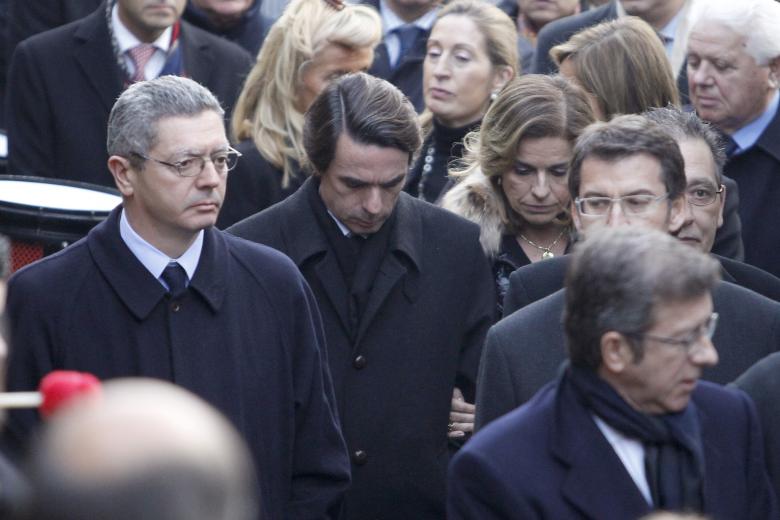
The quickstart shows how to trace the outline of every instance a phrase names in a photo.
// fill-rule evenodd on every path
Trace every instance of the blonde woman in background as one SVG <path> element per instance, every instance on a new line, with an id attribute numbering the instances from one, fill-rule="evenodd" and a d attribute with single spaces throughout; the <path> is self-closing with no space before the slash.
<path id="1" fill-rule="evenodd" d="M 484 0 L 456 0 L 444 7 L 439 13 L 428 38 L 426 55 L 423 64 L 423 91 L 426 110 L 421 116 L 421 122 L 426 135 L 420 154 L 410 171 L 405 188 L 406 193 L 434 203 L 446 188 L 448 166 L 461 158 L 463 153 L 463 137 L 478 127 L 491 101 L 511 79 L 517 75 L 517 33 L 514 23 L 502 10 Z"/>
<path id="2" fill-rule="evenodd" d="M 566 42 L 553 48 L 550 53 L 563 76 L 581 86 L 591 97 L 593 105 L 600 119 L 607 120 L 618 114 L 638 114 L 655 107 L 665 107 L 670 104 L 680 106 L 680 98 L 670 64 L 658 35 L 649 24 L 636 17 L 624 17 L 585 29 L 573 36 Z"/>
<path id="3" fill-rule="evenodd" d="M 345 74 L 368 69 L 373 59 L 373 50 L 382 37 L 381 19 L 372 7 L 344 3 L 338 10 L 322 0 L 292 0 L 279 20 L 272 27 L 242 90 L 233 113 L 231 125 L 232 135 L 239 143 L 236 147 L 243 155 L 228 179 L 227 191 L 218 226 L 223 228 L 263 209 L 293 193 L 306 179 L 300 166 L 303 155 L 302 138 L 303 115 L 314 99 L 328 83 Z"/>

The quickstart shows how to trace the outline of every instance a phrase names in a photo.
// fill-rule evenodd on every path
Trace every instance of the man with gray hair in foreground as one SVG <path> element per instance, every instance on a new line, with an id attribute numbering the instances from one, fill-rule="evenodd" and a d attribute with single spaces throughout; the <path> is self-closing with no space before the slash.
<path id="1" fill-rule="evenodd" d="M 760 430 L 752 402 L 744 393 L 699 380 L 704 368 L 716 364 L 719 358 L 711 340 L 717 321 L 710 293 L 719 279 L 718 263 L 661 231 L 631 227 L 602 228 L 590 231 L 584 243 L 576 249 L 567 273 L 564 323 L 569 361 L 557 379 L 544 387 L 527 404 L 486 426 L 461 450 L 450 465 L 448 513 L 452 519 L 635 518 L 654 510 L 701 512 L 717 518 L 777 519 L 776 500 L 766 474 Z"/>
<path id="2" fill-rule="evenodd" d="M 110 115 L 108 131 L 108 165 L 124 201 L 86 237 L 60 253 L 18 271 L 9 281 L 8 308 L 12 335 L 8 382 L 10 390 L 34 390 L 42 376 L 57 368 L 90 372 L 101 379 L 141 376 L 168 380 L 195 393 L 225 414 L 246 440 L 260 473 L 261 506 L 267 518 L 334 518 L 350 479 L 346 448 L 339 427 L 317 305 L 304 278 L 284 255 L 262 246 L 237 239 L 213 228 L 224 197 L 226 178 L 238 157 L 226 138 L 220 104 L 208 90 L 190 79 L 168 76 L 131 85 L 118 99 Z M 38 422 L 35 410 L 11 412 L 4 440 L 25 445 Z"/>
<path id="3" fill-rule="evenodd" d="M 136 378 L 112 380 L 104 384 L 100 395 L 86 397 L 64 407 L 47 422 L 42 441 L 36 446 L 30 472 L 34 493 L 33 506 L 28 516 L 37 520 L 138 520 L 257 520 L 256 489 L 250 455 L 240 436 L 224 417 L 203 401 L 184 389 L 160 380 Z"/>

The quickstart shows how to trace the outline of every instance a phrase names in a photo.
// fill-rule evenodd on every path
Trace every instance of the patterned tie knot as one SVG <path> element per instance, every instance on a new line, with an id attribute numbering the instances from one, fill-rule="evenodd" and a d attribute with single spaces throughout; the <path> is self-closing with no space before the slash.
<path id="1" fill-rule="evenodd" d="M 168 293 L 174 298 L 178 298 L 180 296 L 186 291 L 187 283 L 187 274 L 183 267 L 179 263 L 173 262 L 167 265 L 162 274 L 161 277 L 167 285 L 169 289 Z"/>
<path id="2" fill-rule="evenodd" d="M 130 78 L 132 82 L 144 81 L 145 77 L 144 73 L 146 65 L 154 54 L 156 49 L 153 44 L 142 43 L 128 50 L 127 52 L 133 62 L 135 69 L 133 76 Z"/>

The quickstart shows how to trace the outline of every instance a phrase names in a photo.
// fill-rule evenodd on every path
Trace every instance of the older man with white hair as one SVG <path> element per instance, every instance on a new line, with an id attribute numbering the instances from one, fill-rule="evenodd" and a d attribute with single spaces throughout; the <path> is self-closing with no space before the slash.
<path id="1" fill-rule="evenodd" d="M 739 2 L 708 1 L 694 25 L 688 41 L 687 68 L 691 100 L 699 116 L 713 124 L 726 138 L 728 159 L 724 173 L 738 182 L 740 196 L 740 215 L 746 261 L 776 275 L 780 274 L 780 250 L 777 246 L 780 235 L 780 229 L 773 224 L 780 220 L 780 206 L 776 203 L 780 195 L 780 96 L 778 92 L 780 67 L 780 4 L 772 0 L 743 0 Z"/>

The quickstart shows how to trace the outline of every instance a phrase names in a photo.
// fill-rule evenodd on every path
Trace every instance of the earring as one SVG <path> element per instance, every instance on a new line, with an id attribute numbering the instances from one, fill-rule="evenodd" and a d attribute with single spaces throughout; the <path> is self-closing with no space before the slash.
<path id="1" fill-rule="evenodd" d="M 494 102 L 498 96 L 499 92 L 498 88 L 497 90 L 492 90 L 490 97 L 491 102 Z"/>

